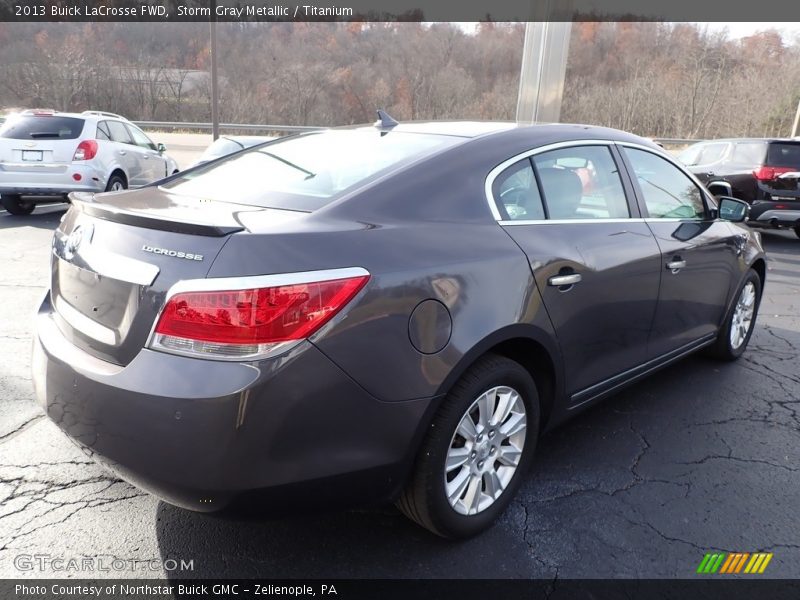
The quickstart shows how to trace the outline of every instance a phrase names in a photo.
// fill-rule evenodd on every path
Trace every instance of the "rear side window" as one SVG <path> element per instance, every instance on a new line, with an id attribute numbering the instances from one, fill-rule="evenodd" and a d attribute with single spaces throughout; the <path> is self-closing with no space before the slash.
<path id="1" fill-rule="evenodd" d="M 38 139 L 77 139 L 81 134 L 85 123 L 83 119 L 70 117 L 35 115 L 23 115 L 8 119 L 0 130 L 0 138 L 23 140 Z"/>
<path id="2" fill-rule="evenodd" d="M 765 157 L 766 145 L 764 142 L 736 142 L 734 146 L 731 156 L 730 162 L 738 165 L 755 166 L 762 165 Z"/>
<path id="3" fill-rule="evenodd" d="M 111 135 L 106 122 L 100 122 L 97 126 L 97 131 L 96 138 L 100 140 L 104 140 L 109 141 L 111 140 Z"/>
<path id="4" fill-rule="evenodd" d="M 630 214 L 626 197 L 618 169 L 609 148 L 605 146 L 575 146 L 534 155 L 533 160 L 540 180 L 549 219 L 611 219 L 628 218 Z"/>
<path id="5" fill-rule="evenodd" d="M 779 167 L 788 167 L 800 169 L 800 144 L 786 143 L 770 143 L 768 147 L 766 166 Z"/>
<path id="6" fill-rule="evenodd" d="M 624 151 L 630 161 L 636 178 L 640 186 L 649 215 L 652 218 L 704 219 L 705 215 L 705 206 L 702 193 L 696 184 L 678 168 L 663 158 L 649 152 L 625 147 Z"/>
<path id="7" fill-rule="evenodd" d="M 356 186 L 376 176 L 438 150 L 459 143 L 464 139 L 451 136 L 409 133 L 400 131 L 386 132 L 371 128 L 367 129 L 322 132 L 290 137 L 275 142 L 263 148 L 256 147 L 235 155 L 197 167 L 163 186 L 173 192 L 214 200 L 293 210 L 312 211 L 322 207 Z"/>
<path id="8" fill-rule="evenodd" d="M 504 219 L 515 220 L 540 220 L 545 218 L 543 204 L 530 160 L 526 158 L 505 169 L 495 179 L 492 186 L 492 195 L 499 204 L 501 212 L 505 211 Z"/>

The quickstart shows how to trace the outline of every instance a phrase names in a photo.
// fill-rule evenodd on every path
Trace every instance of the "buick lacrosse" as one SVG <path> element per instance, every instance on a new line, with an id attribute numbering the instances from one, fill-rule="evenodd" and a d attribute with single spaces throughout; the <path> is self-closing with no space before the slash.
<path id="1" fill-rule="evenodd" d="M 742 224 L 749 206 L 732 198 L 714 199 L 693 175 L 652 142 L 617 130 L 566 124 L 523 126 L 501 123 L 441 122 L 399 124 L 384 115 L 376 125 L 318 131 L 274 140 L 204 164 L 137 190 L 100 194 L 76 193 L 53 239 L 51 286 L 38 311 L 33 359 L 34 385 L 47 414 L 69 437 L 121 477 L 175 505 L 198 511 L 216 511 L 244 492 L 303 490 L 304 497 L 334 498 L 355 503 L 394 501 L 407 516 L 439 535 L 458 539 L 486 529 L 511 501 L 532 461 L 539 436 L 565 419 L 656 370 L 701 349 L 727 361 L 743 354 L 753 330 L 766 272 L 760 237 Z"/>

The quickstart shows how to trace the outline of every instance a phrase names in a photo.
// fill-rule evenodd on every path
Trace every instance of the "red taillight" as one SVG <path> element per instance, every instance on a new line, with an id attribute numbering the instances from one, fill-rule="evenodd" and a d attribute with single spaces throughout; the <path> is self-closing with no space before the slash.
<path id="1" fill-rule="evenodd" d="M 73 161 L 91 160 L 96 156 L 98 149 L 98 143 L 94 140 L 83 140 L 78 146 L 74 154 Z"/>
<path id="2" fill-rule="evenodd" d="M 231 358 L 263 354 L 264 346 L 305 339 L 316 332 L 348 303 L 368 281 L 369 275 L 355 277 L 308 283 L 241 290 L 184 292 L 176 294 L 167 303 L 155 328 L 157 347 L 185 353 L 220 355 Z"/>
<path id="3" fill-rule="evenodd" d="M 769 167 L 763 166 L 753 171 L 753 175 L 760 181 L 770 181 L 776 179 L 779 175 L 796 170 L 790 167 Z"/>

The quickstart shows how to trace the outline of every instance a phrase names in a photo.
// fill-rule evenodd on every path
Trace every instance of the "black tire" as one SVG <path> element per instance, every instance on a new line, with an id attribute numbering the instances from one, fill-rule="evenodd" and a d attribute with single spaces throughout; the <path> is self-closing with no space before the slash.
<path id="1" fill-rule="evenodd" d="M 113 191 L 116 184 L 120 184 L 123 190 L 127 188 L 127 182 L 124 177 L 118 174 L 113 174 L 109 179 L 105 190 L 106 192 Z"/>
<path id="2" fill-rule="evenodd" d="M 472 537 L 490 527 L 512 500 L 533 459 L 539 431 L 540 415 L 539 397 L 535 383 L 526 369 L 516 362 L 505 357 L 491 354 L 480 358 L 462 377 L 447 395 L 432 422 L 415 462 L 412 475 L 397 503 L 398 508 L 408 517 L 437 535 L 452 539 Z M 508 386 L 517 391 L 524 404 L 527 423 L 519 462 L 510 480 L 491 505 L 477 513 L 468 516 L 460 513 L 451 505 L 446 493 L 445 464 L 448 451 L 461 421 L 468 410 L 482 394 L 497 386 Z M 485 490 L 483 477 L 479 489 Z"/>
<path id="3" fill-rule="evenodd" d="M 750 268 L 736 292 L 735 299 L 714 344 L 709 348 L 708 355 L 721 360 L 732 361 L 738 359 L 745 351 L 754 330 L 760 304 L 762 289 L 762 282 L 757 272 Z M 754 306 L 754 311 L 747 331 L 741 344 L 737 347 L 733 347 L 731 340 L 731 333 L 737 306 L 744 290 L 749 284 L 753 284 L 755 293 Z"/>
<path id="4" fill-rule="evenodd" d="M 20 216 L 28 215 L 32 213 L 35 207 L 35 202 L 28 200 L 23 201 L 19 195 L 7 195 L 3 194 L 0 198 L 2 205 L 11 215 Z"/>
<path id="5" fill-rule="evenodd" d="M 796 226 L 795 228 L 794 226 L 794 231 L 797 237 L 800 238 L 800 226 Z"/>

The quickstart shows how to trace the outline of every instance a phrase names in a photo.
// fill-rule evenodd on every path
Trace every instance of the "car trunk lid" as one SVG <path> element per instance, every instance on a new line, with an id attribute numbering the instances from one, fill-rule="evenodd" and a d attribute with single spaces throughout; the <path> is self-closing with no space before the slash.
<path id="1" fill-rule="evenodd" d="M 128 364 L 146 344 L 168 289 L 179 280 L 205 278 L 215 258 L 231 235 L 245 229 L 238 221 L 240 213 L 262 210 L 254 207 L 218 202 L 208 202 L 198 198 L 175 197 L 152 188 L 114 194 L 71 194 L 72 205 L 54 235 L 51 268 L 51 298 L 56 322 L 64 335 L 78 347 L 100 358 L 122 365 Z"/>

